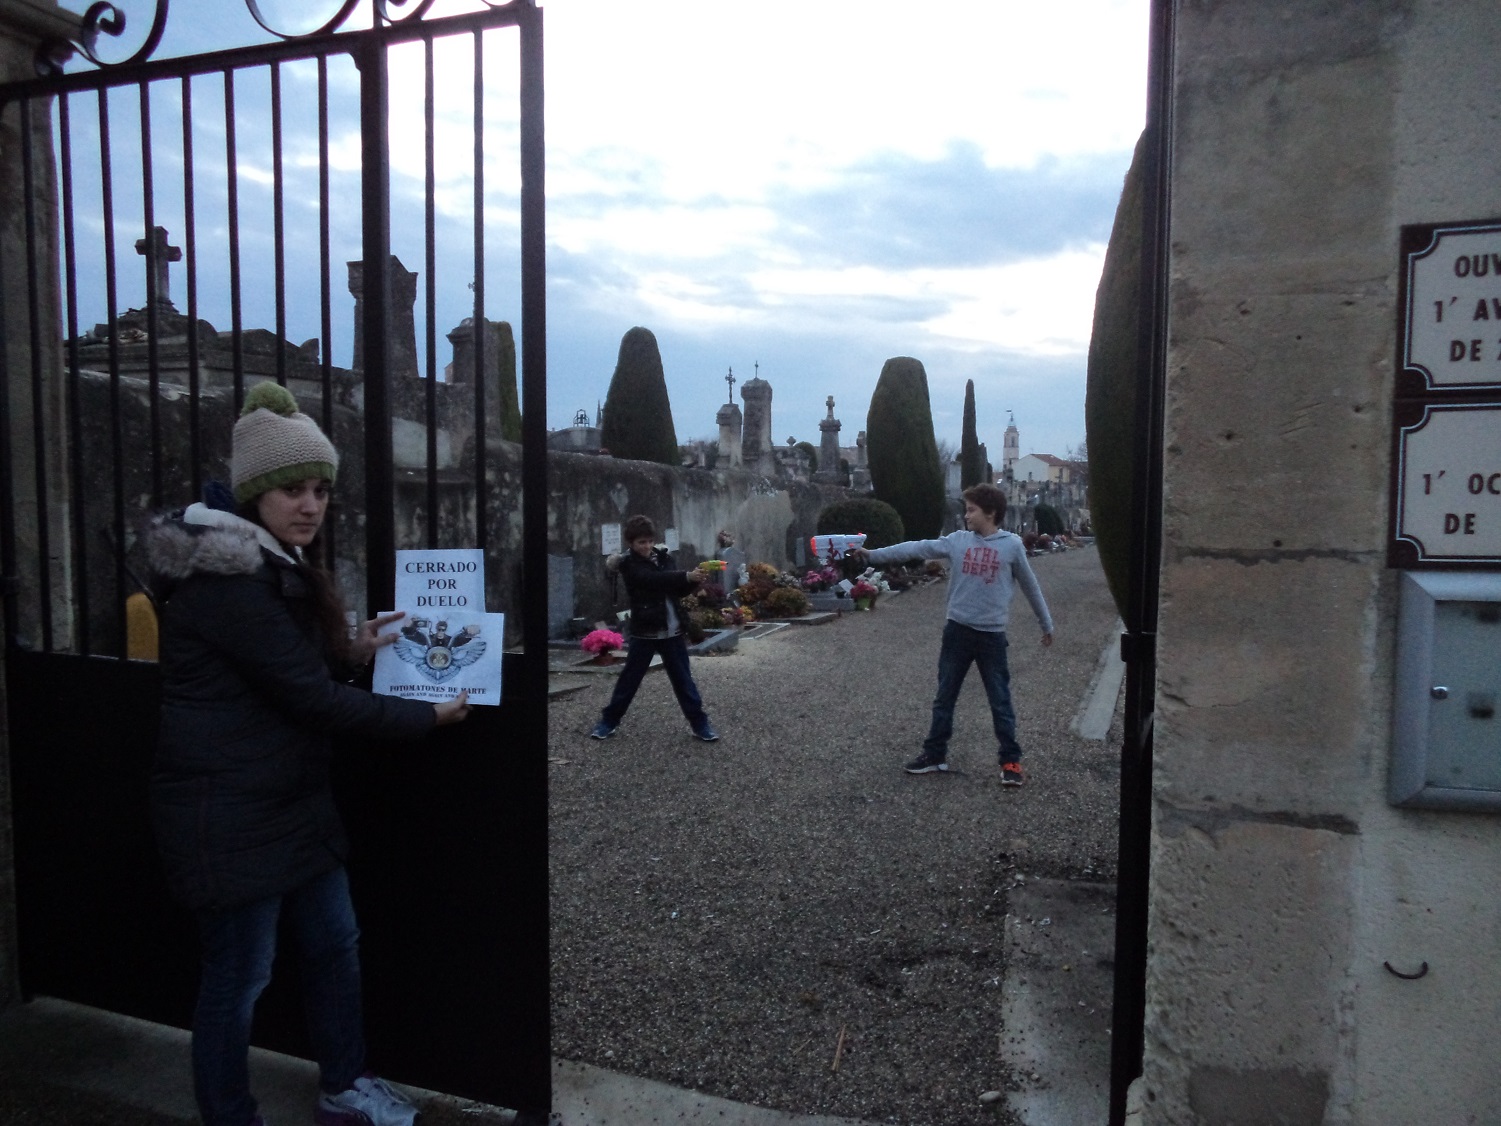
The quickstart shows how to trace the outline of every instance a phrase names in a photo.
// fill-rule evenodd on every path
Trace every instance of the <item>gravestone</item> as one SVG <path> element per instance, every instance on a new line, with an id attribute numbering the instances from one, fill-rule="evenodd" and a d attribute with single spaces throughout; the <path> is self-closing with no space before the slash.
<path id="1" fill-rule="evenodd" d="M 727 565 L 726 585 L 732 587 L 734 583 L 734 579 L 741 567 L 749 563 L 748 557 L 744 551 L 732 545 L 719 551 L 716 557 L 724 561 Z"/>
<path id="2" fill-rule="evenodd" d="M 568 636 L 571 621 L 575 613 L 574 561 L 572 555 L 548 555 L 548 637 L 553 638 L 564 638 Z"/>

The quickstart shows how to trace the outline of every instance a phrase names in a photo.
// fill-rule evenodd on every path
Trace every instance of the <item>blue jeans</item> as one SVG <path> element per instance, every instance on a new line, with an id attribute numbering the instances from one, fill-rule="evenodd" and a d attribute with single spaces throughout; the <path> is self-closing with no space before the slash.
<path id="1" fill-rule="evenodd" d="M 202 967 L 192 1040 L 195 1093 L 204 1126 L 247 1126 L 256 1115 L 256 1103 L 249 1090 L 248 1061 L 254 1005 L 271 978 L 279 914 L 286 913 L 297 942 L 309 1031 L 323 1089 L 333 1093 L 350 1087 L 363 1070 L 365 1053 L 357 929 L 345 871 L 340 867 L 289 892 L 228 909 L 199 912 Z"/>
<path id="2" fill-rule="evenodd" d="M 689 667 L 690 659 L 683 636 L 677 636 L 662 638 L 630 637 L 627 658 L 609 702 L 603 710 L 602 719 L 613 727 L 621 722 L 656 652 L 661 654 L 664 668 L 682 711 L 696 733 L 709 723 Z"/>
<path id="3" fill-rule="evenodd" d="M 946 757 L 948 743 L 952 735 L 954 706 L 971 663 L 977 664 L 989 702 L 1000 762 L 1020 762 L 1021 752 L 1015 733 L 1015 715 L 1010 695 L 1006 633 L 975 630 L 951 620 L 945 626 L 939 659 L 938 688 L 933 705 L 930 732 L 923 746 L 928 756 L 940 759 Z"/>

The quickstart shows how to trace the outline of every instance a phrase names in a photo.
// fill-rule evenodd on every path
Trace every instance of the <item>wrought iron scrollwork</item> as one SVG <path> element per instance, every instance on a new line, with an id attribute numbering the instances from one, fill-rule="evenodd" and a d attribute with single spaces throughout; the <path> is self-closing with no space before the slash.
<path id="1" fill-rule="evenodd" d="M 37 52 L 36 67 L 39 76 L 50 77 L 62 74 L 62 64 L 77 53 L 101 69 L 132 65 L 148 60 L 160 44 L 167 25 L 170 0 L 154 0 L 154 13 L 149 32 L 141 46 L 126 58 L 110 60 L 101 56 L 96 49 L 102 37 L 119 38 L 124 34 L 127 23 L 126 13 L 115 3 L 99 0 L 89 7 L 81 19 L 77 38 L 44 44 Z M 244 0 L 248 13 L 263 30 L 280 40 L 289 41 L 331 34 L 341 30 L 358 8 L 360 0 L 338 0 L 338 8 L 322 24 L 308 31 L 288 32 L 275 27 L 264 14 L 258 0 Z M 372 0 L 376 25 L 408 23 L 423 20 L 437 0 Z M 535 0 L 481 0 L 490 8 L 503 7 L 512 2 L 535 7 Z"/>
<path id="2" fill-rule="evenodd" d="M 148 59 L 160 44 L 168 18 L 169 0 L 155 0 L 155 12 L 149 32 L 140 47 L 127 58 L 112 61 L 101 57 L 97 50 L 101 35 L 115 39 L 123 36 L 127 25 L 126 13 L 108 0 L 99 0 L 88 8 L 81 19 L 77 39 L 43 44 L 37 51 L 36 70 L 42 78 L 62 74 L 62 64 L 76 52 L 100 68 L 134 64 Z"/>

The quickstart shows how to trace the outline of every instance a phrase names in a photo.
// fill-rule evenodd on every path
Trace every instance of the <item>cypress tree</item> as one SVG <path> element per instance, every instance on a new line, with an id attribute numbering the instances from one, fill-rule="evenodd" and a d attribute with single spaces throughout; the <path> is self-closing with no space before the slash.
<path id="1" fill-rule="evenodd" d="M 499 322 L 498 328 L 499 370 L 498 391 L 499 403 L 493 408 L 500 412 L 502 437 L 507 441 L 518 442 L 522 441 L 522 419 L 519 401 L 517 377 L 516 350 L 512 326 L 507 322 Z"/>
<path id="2" fill-rule="evenodd" d="M 1087 365 L 1086 427 L 1090 485 L 1090 518 L 1105 575 L 1118 609 L 1126 614 L 1131 546 L 1135 533 L 1132 522 L 1137 385 L 1147 374 L 1138 370 L 1140 267 L 1144 204 L 1142 178 L 1146 137 L 1144 133 L 1137 145 L 1118 206 L 1097 293 Z"/>
<path id="3" fill-rule="evenodd" d="M 890 504 L 900 514 L 906 534 L 914 538 L 933 538 L 939 534 L 945 510 L 943 477 L 934 436 L 926 373 L 920 361 L 909 357 L 897 357 L 886 360 L 871 400 L 867 421 L 870 472 L 875 495 Z"/>
<path id="4" fill-rule="evenodd" d="M 644 327 L 633 327 L 622 338 L 617 365 L 605 400 L 602 443 L 612 456 L 676 466 L 679 462 L 679 452 L 659 349 L 654 334 Z"/>
<path id="5" fill-rule="evenodd" d="M 961 441 L 961 488 L 966 488 L 984 482 L 986 469 L 983 451 L 976 432 L 976 417 L 973 379 L 966 383 L 966 392 L 963 413 L 963 429 Z"/>

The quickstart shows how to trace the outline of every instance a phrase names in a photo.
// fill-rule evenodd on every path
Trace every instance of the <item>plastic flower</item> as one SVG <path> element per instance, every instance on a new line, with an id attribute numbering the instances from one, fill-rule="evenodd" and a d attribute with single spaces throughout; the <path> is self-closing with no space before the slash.
<path id="1" fill-rule="evenodd" d="M 594 655 L 606 653 L 624 646 L 624 640 L 621 634 L 605 629 L 596 629 L 584 636 L 580 643 L 582 649 Z"/>

